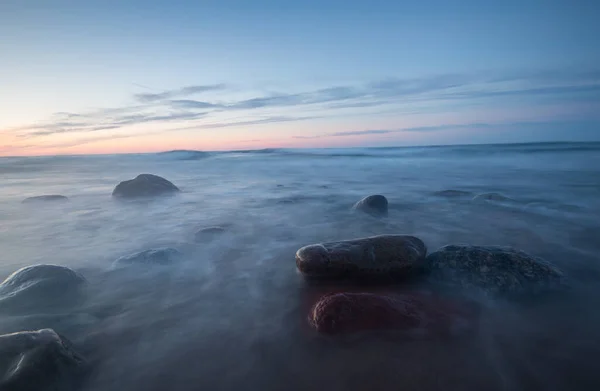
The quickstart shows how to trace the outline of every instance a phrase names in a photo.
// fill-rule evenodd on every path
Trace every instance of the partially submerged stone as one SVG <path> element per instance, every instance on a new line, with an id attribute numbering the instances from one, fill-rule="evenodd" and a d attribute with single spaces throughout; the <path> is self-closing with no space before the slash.
<path id="1" fill-rule="evenodd" d="M 78 303 L 82 297 L 82 289 L 86 282 L 85 278 L 78 273 L 66 267 L 54 265 L 46 265 L 42 264 L 22 268 L 14 272 L 0 284 L 0 311 L 19 311 L 48 310 L 54 307 L 63 307 Z"/>
<path id="2" fill-rule="evenodd" d="M 296 264 L 299 271 L 307 277 L 357 277 L 380 276 L 404 276 L 420 266 L 426 255 L 426 246 L 421 240 L 415 237 L 406 235 L 380 235 L 364 238 L 310 245 L 300 248 L 296 253 Z"/>
<path id="3" fill-rule="evenodd" d="M 209 241 L 213 239 L 217 236 L 222 234 L 226 232 L 226 228 L 221 226 L 210 226 L 212 227 L 207 227 L 200 230 L 196 232 L 195 237 L 195 242 L 205 242 Z"/>
<path id="4" fill-rule="evenodd" d="M 138 265 L 169 265 L 177 262 L 182 258 L 182 254 L 178 249 L 167 247 L 160 248 L 150 249 L 118 258 L 113 265 L 115 267 L 124 267 Z"/>
<path id="5" fill-rule="evenodd" d="M 0 390 L 7 391 L 29 391 L 46 390 L 58 391 L 75 389 L 86 368 L 86 360 L 75 351 L 71 342 L 51 329 L 43 329 L 36 331 L 26 331 L 10 334 L 0 335 Z"/>
<path id="6" fill-rule="evenodd" d="M 555 266 L 541 259 L 510 247 L 492 246 L 448 245 L 431 254 L 426 258 L 425 267 L 432 277 L 442 282 L 468 289 L 478 289 L 493 295 L 521 295 L 527 293 L 537 293 L 561 287 L 565 285 L 565 278 L 563 272 Z"/>
<path id="7" fill-rule="evenodd" d="M 414 336 L 448 336 L 471 329 L 477 312 L 474 306 L 442 299 L 434 296 L 415 293 L 406 294 L 386 295 L 371 293 L 335 293 L 322 297 L 312 308 L 309 315 L 309 323 L 319 332 L 325 334 L 343 334 L 370 331 L 392 330 L 401 331 Z"/>
<path id="8" fill-rule="evenodd" d="M 26 203 L 47 202 L 68 201 L 68 197 L 61 195 L 40 195 L 42 196 L 37 196 L 29 197 L 23 200 L 22 203 Z"/>
<path id="9" fill-rule="evenodd" d="M 385 196 L 381 195 L 371 195 L 362 199 L 356 203 L 353 207 L 353 209 L 366 213 L 372 216 L 379 217 L 383 217 L 388 215 L 388 201 Z"/>
<path id="10" fill-rule="evenodd" d="M 169 181 L 159 176 L 151 174 L 139 174 L 136 178 L 119 183 L 113 191 L 112 196 L 119 198 L 128 198 L 151 197 L 172 194 L 180 192 L 179 188 Z"/>

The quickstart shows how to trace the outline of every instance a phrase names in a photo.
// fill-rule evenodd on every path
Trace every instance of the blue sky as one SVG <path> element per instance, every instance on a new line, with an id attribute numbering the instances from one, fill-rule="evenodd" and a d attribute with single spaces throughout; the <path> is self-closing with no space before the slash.
<path id="1" fill-rule="evenodd" d="M 564 1 L 381 1 L 284 1 L 118 1 L 4 0 L 0 5 L 0 108 L 0 154 L 92 153 L 153 151 L 168 149 L 235 149 L 242 148 L 413 145 L 482 142 L 571 141 L 600 140 L 600 49 L 598 45 L 600 2 L 584 0 Z"/>

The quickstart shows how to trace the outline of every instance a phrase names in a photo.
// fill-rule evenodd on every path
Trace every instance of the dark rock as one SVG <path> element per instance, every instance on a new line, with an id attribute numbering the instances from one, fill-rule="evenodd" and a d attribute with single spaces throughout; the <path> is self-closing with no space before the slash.
<path id="1" fill-rule="evenodd" d="M 309 245 L 299 249 L 296 254 L 296 264 L 299 271 L 307 277 L 356 277 L 379 276 L 404 276 L 420 266 L 426 255 L 426 247 L 422 241 L 416 237 L 404 235 L 380 235 L 365 238 Z"/>
<path id="2" fill-rule="evenodd" d="M 314 305 L 309 314 L 309 322 L 318 332 L 326 334 L 342 334 L 369 331 L 394 330 L 401 331 L 414 336 L 448 336 L 471 329 L 478 311 L 474 306 L 442 299 L 429 295 L 413 293 L 408 294 L 385 295 L 370 293 L 335 293 L 324 297 Z"/>
<path id="3" fill-rule="evenodd" d="M 478 289 L 490 294 L 496 295 L 517 296 L 527 293 L 537 293 L 557 288 L 565 285 L 565 278 L 563 272 L 553 265 L 541 259 L 510 247 L 490 246 L 448 245 L 431 254 L 426 258 L 425 269 L 430 272 L 432 277 L 442 282 L 468 289 Z"/>
<path id="4" fill-rule="evenodd" d="M 182 253 L 176 249 L 168 247 L 151 249 L 121 257 L 114 261 L 113 267 L 123 267 L 135 265 L 168 265 L 178 262 L 182 257 Z"/>
<path id="5" fill-rule="evenodd" d="M 53 201 L 68 201 L 68 197 L 61 195 L 41 195 L 43 196 L 39 196 L 29 197 L 23 200 L 22 203 L 32 203 L 36 202 Z"/>
<path id="6" fill-rule="evenodd" d="M 498 202 L 514 202 L 514 200 L 499 193 L 482 193 L 484 194 L 479 194 L 474 197 L 472 201 L 481 202 L 489 201 Z"/>
<path id="7" fill-rule="evenodd" d="M 471 193 L 466 191 L 458 190 L 453 190 L 452 189 L 448 190 L 438 191 L 433 194 L 436 196 L 449 198 L 453 198 L 466 197 L 471 195 Z"/>
<path id="8" fill-rule="evenodd" d="M 113 197 L 123 198 L 127 198 L 150 197 L 177 193 L 180 192 L 179 188 L 169 181 L 159 176 L 148 174 L 140 174 L 134 179 L 121 182 L 117 185 L 112 193 Z"/>
<path id="9" fill-rule="evenodd" d="M 0 390 L 5 391 L 63 391 L 76 389 L 79 382 L 87 367 L 86 360 L 75 351 L 71 342 L 51 329 L 44 329 L 36 331 L 26 331 L 10 334 L 0 335 Z"/>
<path id="10" fill-rule="evenodd" d="M 34 309 L 45 310 L 55 307 L 62 307 L 79 303 L 82 298 L 82 289 L 86 282 L 83 276 L 69 268 L 55 265 L 35 265 L 22 268 L 13 273 L 0 284 L 0 311 L 29 311 Z"/>
<path id="11" fill-rule="evenodd" d="M 209 241 L 213 239 L 217 236 L 225 232 L 226 228 L 219 226 L 211 226 L 213 227 L 208 227 L 201 229 L 195 233 L 195 241 L 198 242 L 204 242 Z"/>
<path id="12" fill-rule="evenodd" d="M 388 215 L 388 201 L 385 196 L 381 195 L 370 195 L 357 202 L 353 207 L 353 209 L 363 212 L 376 217 L 382 217 Z"/>

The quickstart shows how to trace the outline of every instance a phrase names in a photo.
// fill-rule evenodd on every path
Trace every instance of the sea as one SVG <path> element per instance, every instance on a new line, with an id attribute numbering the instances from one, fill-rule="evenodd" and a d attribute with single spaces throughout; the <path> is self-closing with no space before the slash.
<path id="1" fill-rule="evenodd" d="M 555 143 L 330 149 L 268 149 L 249 151 L 208 152 L 183 150 L 148 154 L 26 157 L 0 157 L 0 280 L 25 265 L 52 264 L 67 266 L 83 274 L 89 284 L 83 305 L 60 312 L 0 314 L 0 333 L 52 328 L 72 341 L 93 367 L 81 388 L 85 391 L 298 390 L 359 391 L 396 390 L 600 390 L 600 143 Z M 364 237 L 382 234 L 408 234 L 420 238 L 431 252 L 446 244 L 509 245 L 561 267 L 569 281 L 569 290 L 530 303 L 495 300 L 488 302 L 475 331 L 455 339 L 409 339 L 376 332 L 353 339 L 324 338 L 308 327 L 307 316 L 313 289 L 296 271 L 295 251 L 308 244 Z M 110 197 L 115 185 L 143 173 L 159 174 L 183 190 L 177 196 L 122 203 Z M 181 263 L 124 271 L 115 270 L 112 263 L 121 256 L 160 247 L 173 247 L 185 254 Z M 351 212 L 353 203 L 370 194 L 383 194 L 389 201 L 389 217 L 379 219 Z M 21 203 L 24 198 L 48 194 L 67 195 L 69 202 Z M 210 226 L 224 226 L 224 233 L 197 244 L 194 233 Z M 482 193 L 497 193 L 506 198 L 498 200 L 473 199 Z M 445 190 L 461 191 L 450 198 Z M 397 289 L 412 289 L 410 283 Z"/>

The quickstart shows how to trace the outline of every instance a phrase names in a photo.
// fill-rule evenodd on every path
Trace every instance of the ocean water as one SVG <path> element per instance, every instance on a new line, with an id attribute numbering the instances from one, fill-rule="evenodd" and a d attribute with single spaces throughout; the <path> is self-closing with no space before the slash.
<path id="1" fill-rule="evenodd" d="M 90 361 L 93 369 L 82 390 L 362 390 L 591 390 L 600 386 L 600 165 L 600 143 L 543 143 L 527 144 L 397 148 L 238 151 L 215 153 L 188 151 L 136 155 L 0 158 L 0 278 L 4 278 L 20 267 L 40 263 L 65 265 L 82 273 L 90 281 L 84 304 L 62 311 L 16 315 L 0 313 L 0 333 L 50 327 L 69 338 Z M 306 318 L 312 290 L 295 270 L 294 251 L 307 244 L 387 233 L 411 234 L 424 240 L 430 252 L 446 244 L 510 245 L 559 265 L 569 278 L 571 289 L 559 295 L 527 304 L 497 301 L 488 303 L 476 332 L 466 337 L 441 341 L 400 339 L 378 333 L 353 340 L 333 340 L 317 336 L 307 326 Z M 165 177 L 182 189 L 181 195 L 142 202 L 117 202 L 110 197 L 116 183 L 147 172 Z M 166 267 L 118 271 L 110 266 L 120 256 L 160 246 L 178 247 L 184 254 L 183 262 Z M 380 220 L 351 213 L 349 208 L 362 197 L 381 193 L 389 199 L 390 217 Z M 225 225 L 226 232 L 207 243 L 193 243 L 196 230 L 215 225 Z M 70 202 L 22 204 L 24 197 L 58 193 L 70 197 Z M 473 202 L 475 194 L 497 192 L 509 198 L 506 202 Z M 449 198 L 434 194 L 447 189 L 467 192 L 463 197 Z"/>

